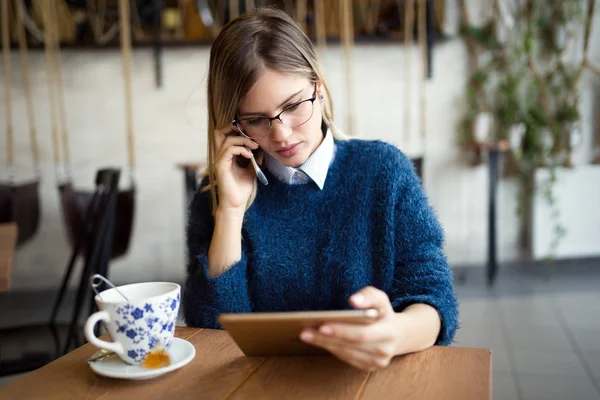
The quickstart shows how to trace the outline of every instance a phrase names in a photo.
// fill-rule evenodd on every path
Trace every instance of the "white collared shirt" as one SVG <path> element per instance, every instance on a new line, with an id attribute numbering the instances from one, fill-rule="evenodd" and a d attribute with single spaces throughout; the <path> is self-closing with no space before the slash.
<path id="1" fill-rule="evenodd" d="M 333 161 L 335 154 L 335 144 L 332 133 L 328 130 L 323 140 L 319 146 L 300 167 L 296 168 L 283 165 L 273 157 L 266 155 L 266 167 L 276 178 L 285 183 L 293 185 L 298 184 L 305 184 L 312 180 L 322 190 L 324 186 L 329 167 Z"/>

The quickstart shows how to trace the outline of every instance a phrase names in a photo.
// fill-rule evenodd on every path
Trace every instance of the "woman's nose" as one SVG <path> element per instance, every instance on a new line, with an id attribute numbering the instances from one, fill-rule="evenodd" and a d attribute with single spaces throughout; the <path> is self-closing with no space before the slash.
<path id="1" fill-rule="evenodd" d="M 288 126 L 283 123 L 279 120 L 273 120 L 271 128 L 271 136 L 272 140 L 279 142 L 285 141 L 292 133 L 292 129 Z"/>

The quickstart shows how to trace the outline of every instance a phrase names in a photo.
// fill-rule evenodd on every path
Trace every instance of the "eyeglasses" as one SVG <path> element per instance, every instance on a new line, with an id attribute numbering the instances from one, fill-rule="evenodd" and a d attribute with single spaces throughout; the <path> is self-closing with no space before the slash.
<path id="1" fill-rule="evenodd" d="M 240 132 L 245 136 L 252 139 L 259 139 L 265 137 L 270 133 L 274 120 L 278 120 L 282 123 L 291 128 L 295 128 L 304 124 L 312 117 L 314 109 L 314 103 L 317 97 L 317 84 L 315 81 L 315 89 L 312 97 L 308 99 L 297 102 L 286 107 L 276 116 L 272 118 L 268 117 L 253 117 L 241 119 L 234 119 L 233 123 Z"/>

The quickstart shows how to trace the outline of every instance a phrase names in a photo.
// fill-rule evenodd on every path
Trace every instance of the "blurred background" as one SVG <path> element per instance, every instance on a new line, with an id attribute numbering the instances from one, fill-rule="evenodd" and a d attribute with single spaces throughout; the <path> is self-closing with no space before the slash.
<path id="1" fill-rule="evenodd" d="M 112 232 L 92 235 L 73 268 L 57 320 L 69 324 L 77 307 L 76 292 L 82 285 L 83 265 L 99 243 L 112 243 L 112 249 L 102 247 L 105 260 L 93 264 L 116 284 L 150 280 L 184 282 L 186 205 L 207 156 L 206 85 L 210 44 L 228 20 L 259 6 L 278 6 L 293 16 L 313 39 L 332 92 L 336 125 L 353 137 L 392 142 L 414 160 L 428 197 L 446 231 L 446 254 L 454 270 L 462 323 L 456 345 L 492 348 L 494 359 L 494 392 L 497 399 L 600 399 L 600 7 L 595 0 L 281 0 L 2 0 L 3 51 L 1 105 L 2 150 L 0 154 L 0 256 L 0 376 L 0 385 L 48 361 L 38 330 L 24 337 L 19 329 L 49 320 L 78 238 L 83 236 L 84 220 L 98 170 L 116 167 L 120 172 Z M 88 311 L 78 310 L 78 320 Z"/>

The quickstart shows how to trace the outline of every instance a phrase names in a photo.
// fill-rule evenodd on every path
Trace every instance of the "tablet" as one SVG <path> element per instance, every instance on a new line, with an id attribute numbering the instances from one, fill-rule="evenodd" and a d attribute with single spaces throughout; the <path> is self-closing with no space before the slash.
<path id="1" fill-rule="evenodd" d="M 304 328 L 316 328 L 327 322 L 336 322 L 360 324 L 368 324 L 373 322 L 377 319 L 378 313 L 374 308 L 366 310 L 313 311 L 291 312 L 253 313 L 222 314 L 219 317 L 219 322 L 228 332 L 246 356 L 290 356 L 329 355 L 327 351 L 306 343 L 298 337 Z"/>

